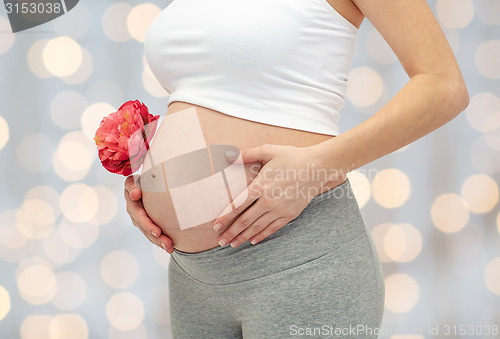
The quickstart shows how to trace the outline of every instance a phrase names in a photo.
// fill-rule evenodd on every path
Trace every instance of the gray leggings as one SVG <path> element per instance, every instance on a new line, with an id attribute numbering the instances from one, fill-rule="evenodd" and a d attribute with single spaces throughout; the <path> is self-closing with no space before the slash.
<path id="1" fill-rule="evenodd" d="M 372 238 L 364 223 L 349 181 L 314 198 L 299 216 L 271 236 L 254 246 L 247 241 L 235 249 L 229 246 L 219 247 L 196 253 L 188 253 L 176 250 L 172 254 L 169 269 L 169 282 L 170 310 L 173 338 L 218 338 L 246 338 L 250 339 L 302 337 L 329 338 L 376 338 L 383 316 L 385 291 L 382 269 Z"/>

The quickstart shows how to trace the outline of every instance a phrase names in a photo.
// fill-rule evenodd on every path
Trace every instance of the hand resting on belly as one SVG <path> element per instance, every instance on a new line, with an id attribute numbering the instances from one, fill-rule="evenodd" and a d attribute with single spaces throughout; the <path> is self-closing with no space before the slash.
<path id="1" fill-rule="evenodd" d="M 233 145 L 211 145 L 205 140 L 202 127 L 194 107 L 164 116 L 145 160 L 142 173 L 139 179 L 144 207 L 151 220 L 160 227 L 163 233 L 170 237 L 177 249 L 188 252 L 216 247 L 218 234 L 212 228 L 213 222 L 226 206 L 230 205 L 235 197 L 242 192 L 255 177 L 260 169 L 260 163 L 250 164 L 235 164 L 228 161 L 225 154 L 238 154 L 239 148 Z"/>

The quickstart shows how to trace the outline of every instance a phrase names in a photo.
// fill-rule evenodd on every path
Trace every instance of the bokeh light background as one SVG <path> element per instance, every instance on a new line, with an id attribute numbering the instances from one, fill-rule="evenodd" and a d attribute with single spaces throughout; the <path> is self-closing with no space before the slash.
<path id="1" fill-rule="evenodd" d="M 99 163 L 92 137 L 102 117 L 116 110 L 124 101 L 138 99 L 146 103 L 154 114 L 165 114 L 167 95 L 154 78 L 144 60 L 143 39 L 150 24 L 169 1 L 81 1 L 72 11 L 56 20 L 24 32 L 11 34 L 4 6 L 0 6 L 0 296 L 0 338 L 44 339 L 67 338 L 169 338 L 168 277 L 169 254 L 153 247 L 131 223 L 127 215 L 123 195 L 123 177 L 106 172 Z M 381 338 L 402 339 L 439 338 L 428 333 L 430 328 L 447 325 L 476 325 L 475 335 L 486 326 L 500 325 L 500 209 L 498 180 L 500 176 L 500 0 L 428 0 L 439 20 L 455 53 L 469 88 L 471 99 L 468 109 L 450 123 L 422 139 L 351 174 L 351 179 L 366 222 L 374 237 L 384 269 L 386 288 L 386 305 Z M 360 30 L 341 126 L 343 132 L 365 120 L 383 106 L 408 80 L 396 57 L 375 29 L 366 19 Z M 496 337 L 452 334 L 446 338 Z"/>

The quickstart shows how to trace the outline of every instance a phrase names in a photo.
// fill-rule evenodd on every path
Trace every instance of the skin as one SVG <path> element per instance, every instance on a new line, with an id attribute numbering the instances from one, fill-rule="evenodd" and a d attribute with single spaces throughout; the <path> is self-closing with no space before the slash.
<path id="1" fill-rule="evenodd" d="M 466 108 L 469 102 L 469 95 L 458 64 L 441 28 L 425 0 L 351 0 L 337 1 L 329 0 L 330 4 L 358 28 L 365 16 L 381 34 L 395 53 L 410 79 L 404 87 L 382 108 L 371 117 L 354 128 L 335 137 L 311 146 L 302 147 L 266 144 L 241 151 L 243 162 L 261 162 L 263 166 L 257 177 L 251 182 L 246 191 L 234 199 L 238 206 L 234 212 L 230 206 L 214 221 L 214 226 L 220 223 L 220 229 L 227 228 L 218 236 L 221 246 L 229 243 L 234 247 L 248 240 L 254 245 L 277 231 L 299 215 L 308 204 L 314 195 L 301 196 L 300 191 L 322 192 L 337 186 L 345 181 L 347 173 L 401 148 L 433 131 L 453 119 Z M 132 178 L 127 178 L 125 194 L 127 209 L 134 223 L 154 245 L 163 245 L 168 253 L 172 253 L 173 245 L 170 239 L 161 233 L 160 228 L 152 223 L 141 206 L 141 191 L 135 188 Z M 310 180 L 284 180 L 276 175 L 281 169 L 294 169 L 298 171 L 312 165 L 317 169 L 326 171 L 329 175 L 320 179 Z M 290 194 L 272 194 L 285 191 Z M 233 223 L 229 222 L 237 216 Z"/>

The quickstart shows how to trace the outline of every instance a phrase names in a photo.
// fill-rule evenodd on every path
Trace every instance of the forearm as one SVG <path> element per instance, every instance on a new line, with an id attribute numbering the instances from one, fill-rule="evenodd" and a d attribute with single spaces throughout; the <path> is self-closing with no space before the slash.
<path id="1" fill-rule="evenodd" d="M 321 158 L 323 168 L 339 170 L 343 174 L 360 167 L 394 151 L 420 138 L 448 122 L 465 109 L 468 103 L 468 94 L 464 82 L 445 80 L 438 75 L 420 74 L 412 77 L 410 81 L 380 110 L 374 115 L 362 123 L 348 131 L 336 137 L 317 145 L 317 156 Z"/>

